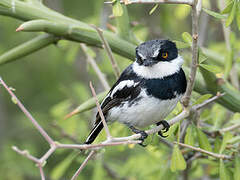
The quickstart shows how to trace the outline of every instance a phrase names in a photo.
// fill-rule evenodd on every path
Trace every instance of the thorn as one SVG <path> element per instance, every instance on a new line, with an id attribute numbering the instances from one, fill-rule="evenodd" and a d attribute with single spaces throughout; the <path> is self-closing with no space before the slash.
<path id="1" fill-rule="evenodd" d="M 16 32 L 23 31 L 25 29 L 23 27 L 19 26 L 16 30 Z"/>
<path id="2" fill-rule="evenodd" d="M 76 113 L 77 115 L 77 110 L 74 110 L 68 114 L 64 116 L 64 120 L 68 119 L 75 115 Z"/>

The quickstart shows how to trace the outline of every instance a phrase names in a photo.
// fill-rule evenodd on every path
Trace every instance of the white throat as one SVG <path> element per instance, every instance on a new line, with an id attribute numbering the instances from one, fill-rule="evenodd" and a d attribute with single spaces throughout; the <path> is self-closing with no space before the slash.
<path id="1" fill-rule="evenodd" d="M 136 62 L 133 63 L 133 70 L 137 75 L 147 79 L 159 78 L 163 78 L 167 76 L 171 75 L 179 71 L 183 63 L 183 58 L 180 56 L 169 62 L 165 61 L 159 61 L 159 63 L 155 64 L 152 66 L 146 66 L 140 65 Z"/>

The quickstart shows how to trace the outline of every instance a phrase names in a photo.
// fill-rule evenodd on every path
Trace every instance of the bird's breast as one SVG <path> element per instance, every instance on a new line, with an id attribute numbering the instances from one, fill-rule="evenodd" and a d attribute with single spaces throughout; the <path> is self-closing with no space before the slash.
<path id="1" fill-rule="evenodd" d="M 117 121 L 121 123 L 138 127 L 145 127 L 158 122 L 166 117 L 175 107 L 177 103 L 181 97 L 181 95 L 176 97 L 169 100 L 161 100 L 157 98 L 148 96 L 146 90 L 141 92 L 138 98 L 133 101 L 127 101 L 123 102 L 120 106 L 115 107 L 110 110 L 109 111 L 107 115 L 107 121 L 114 122 L 112 121 Z"/>

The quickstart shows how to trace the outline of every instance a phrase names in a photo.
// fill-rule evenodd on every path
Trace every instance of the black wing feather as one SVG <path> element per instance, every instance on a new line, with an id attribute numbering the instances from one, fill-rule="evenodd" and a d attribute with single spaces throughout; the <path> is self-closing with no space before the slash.
<path id="1" fill-rule="evenodd" d="M 105 117 L 110 109 L 121 104 L 124 101 L 128 100 L 133 99 L 139 95 L 141 90 L 140 86 L 141 80 L 133 71 L 132 68 L 132 64 L 125 69 L 121 75 L 118 80 L 112 87 L 109 92 L 107 96 L 102 103 L 101 106 L 102 111 Z M 101 121 L 101 119 L 99 113 L 97 113 L 96 118 L 96 120 L 94 126 L 87 139 L 85 143 L 88 144 L 92 143 L 101 131 L 103 129 L 103 125 Z M 125 80 L 134 80 L 135 83 L 139 83 L 135 86 L 128 87 L 126 86 L 120 90 L 116 91 L 111 98 L 110 94 L 111 95 L 112 90 L 121 82 Z"/>

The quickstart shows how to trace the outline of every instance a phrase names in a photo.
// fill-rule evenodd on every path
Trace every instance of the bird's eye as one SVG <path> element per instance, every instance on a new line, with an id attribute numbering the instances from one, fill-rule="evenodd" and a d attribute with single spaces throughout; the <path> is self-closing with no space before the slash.
<path id="1" fill-rule="evenodd" d="M 168 53 L 167 52 L 163 52 L 162 54 L 162 58 L 166 59 L 168 57 Z"/>

